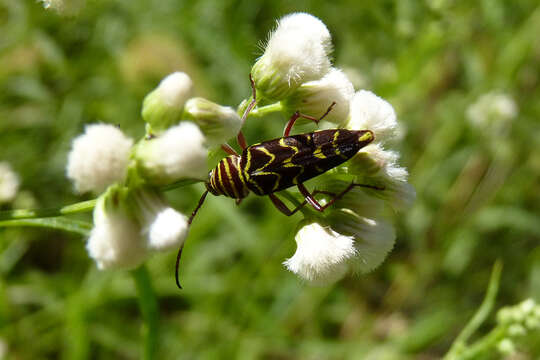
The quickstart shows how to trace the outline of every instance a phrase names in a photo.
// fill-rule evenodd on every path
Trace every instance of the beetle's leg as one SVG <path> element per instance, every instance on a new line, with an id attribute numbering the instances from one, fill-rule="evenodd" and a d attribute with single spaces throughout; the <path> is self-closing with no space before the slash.
<path id="1" fill-rule="evenodd" d="M 239 198 L 241 199 L 236 199 L 235 201 L 237 206 L 240 205 L 243 199 L 244 198 Z"/>
<path id="2" fill-rule="evenodd" d="M 298 118 L 304 118 L 313 121 L 317 124 L 328 115 L 328 114 L 336 104 L 336 102 L 332 102 L 332 103 L 328 108 L 324 114 L 319 118 L 316 118 L 312 116 L 300 113 L 298 111 L 293 114 L 289 120 L 285 128 L 283 137 L 285 137 L 289 136 L 291 130 L 294 124 Z"/>
<path id="3" fill-rule="evenodd" d="M 242 127 L 246 120 L 248 115 L 254 107 L 255 106 L 257 101 L 256 98 L 256 90 L 254 81 L 250 72 L 249 77 L 252 90 L 252 99 L 250 103 L 246 109 L 245 110 L 241 120 Z M 242 149 L 246 149 L 247 147 L 247 143 L 245 137 L 242 132 L 241 129 L 237 135 L 237 139 L 238 143 Z"/>
<path id="4" fill-rule="evenodd" d="M 319 204 L 319 203 L 308 190 L 301 182 L 297 186 L 300 192 L 304 197 L 307 203 L 308 203 L 316 210 L 321 212 L 325 210 L 324 209 L 323 206 Z"/>
<path id="5" fill-rule="evenodd" d="M 378 187 L 373 185 L 352 183 L 346 188 L 338 194 L 333 197 L 329 202 L 322 206 L 313 196 L 317 193 L 328 193 L 321 191 L 314 191 L 312 195 L 302 183 L 301 183 L 297 185 L 299 190 L 305 198 L 307 203 L 309 203 L 316 210 L 321 212 L 330 206 L 343 197 L 346 193 L 350 191 L 355 187 L 363 187 L 372 189 L 377 190 L 384 190 L 384 187 Z"/>
<path id="6" fill-rule="evenodd" d="M 235 150 L 235 149 L 231 147 L 231 146 L 226 143 L 225 143 L 221 145 L 221 149 L 223 150 L 230 155 L 238 155 L 238 154 Z"/>
<path id="7" fill-rule="evenodd" d="M 305 201 L 301 204 L 296 207 L 295 209 L 291 210 L 274 194 L 270 194 L 267 196 L 269 196 L 272 202 L 277 209 L 281 212 L 287 216 L 291 216 L 303 207 L 306 203 Z"/>

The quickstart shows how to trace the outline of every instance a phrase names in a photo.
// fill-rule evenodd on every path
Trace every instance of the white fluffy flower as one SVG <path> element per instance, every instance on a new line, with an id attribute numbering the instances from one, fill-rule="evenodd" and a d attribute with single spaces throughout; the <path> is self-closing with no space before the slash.
<path id="1" fill-rule="evenodd" d="M 350 262 L 354 270 L 363 273 L 369 272 L 380 265 L 394 246 L 396 236 L 394 228 L 388 221 L 360 216 L 352 211 L 345 209 L 340 209 L 332 212 L 328 217 L 332 227 L 337 233 L 344 234 L 354 238 L 355 257 Z"/>
<path id="2" fill-rule="evenodd" d="M 184 105 L 191 95 L 193 86 L 192 81 L 188 75 L 182 72 L 176 72 L 169 75 L 162 80 L 156 89 L 155 89 L 146 96 L 143 102 L 142 116 L 149 126 L 147 130 L 151 133 L 158 133 L 177 123 L 181 118 Z"/>
<path id="3" fill-rule="evenodd" d="M 391 139 L 396 136 L 398 125 L 395 112 L 391 104 L 369 91 L 363 90 L 359 90 L 354 96 L 350 104 L 350 118 L 345 127 L 348 129 L 353 129 L 357 130 L 368 129 L 374 132 L 376 142 L 384 142 Z"/>
<path id="4" fill-rule="evenodd" d="M 495 132 L 499 131 L 503 127 L 511 120 L 517 116 L 518 112 L 518 108 L 513 98 L 508 94 L 500 92 L 490 92 L 481 96 L 472 104 L 467 108 L 466 115 L 469 121 L 476 127 L 482 130 L 489 129 Z"/>
<path id="5" fill-rule="evenodd" d="M 205 146 L 205 138 L 199 128 L 193 122 L 183 122 L 178 125 L 168 129 L 166 132 L 153 138 L 143 140 L 137 145 L 136 156 L 140 170 L 150 183 L 157 185 L 165 185 L 179 180 L 188 178 L 204 180 L 207 176 L 207 149 Z"/>
<path id="6" fill-rule="evenodd" d="M 327 227 L 324 227 L 317 223 L 311 223 L 302 227 L 298 232 L 295 238 L 297 245 L 297 249 L 292 258 L 286 260 L 284 264 L 288 269 L 307 281 L 317 285 L 322 285 L 334 282 L 342 277 L 347 270 L 347 261 L 356 254 L 354 246 L 353 238 L 349 236 L 344 236 Z"/>
<path id="7" fill-rule="evenodd" d="M 305 82 L 319 79 L 327 73 L 331 66 L 329 56 L 332 50 L 331 37 L 325 25 L 317 18 L 307 13 L 292 13 L 279 20 L 276 29 L 271 34 L 263 54 L 257 61 L 251 70 L 257 89 L 266 97 L 273 100 L 279 100 L 286 97 L 301 84 Z"/>
<path id="8" fill-rule="evenodd" d="M 185 118 L 194 121 L 200 128 L 206 137 L 209 146 L 216 146 L 222 144 L 231 138 L 237 135 L 242 126 L 241 119 L 234 109 L 230 107 L 221 106 L 203 98 L 192 98 L 186 102 L 184 113 Z"/>
<path id="9" fill-rule="evenodd" d="M 184 241 L 188 233 L 188 221 L 187 217 L 170 207 L 160 194 L 150 189 L 142 189 L 135 190 L 132 196 L 134 201 L 134 206 L 137 210 L 135 212 L 141 227 L 141 233 L 147 238 L 147 247 L 153 250 L 163 251 L 180 246 Z"/>
<path id="10" fill-rule="evenodd" d="M 342 125 L 347 119 L 349 112 L 350 102 L 354 95 L 354 87 L 345 74 L 340 70 L 334 68 L 321 79 L 303 83 L 291 96 L 284 100 L 284 105 L 288 110 L 288 112 L 292 113 L 297 110 L 301 112 L 318 118 L 324 114 L 329 106 L 332 102 L 336 103 L 332 110 L 326 115 L 325 120 Z"/>
<path id="11" fill-rule="evenodd" d="M 124 180 L 129 160 L 130 152 L 133 143 L 132 139 L 125 136 L 120 129 L 115 126 L 107 124 L 95 124 L 86 126 L 84 134 L 79 136 L 73 140 L 72 147 L 68 157 L 67 171 L 67 175 L 73 182 L 77 191 L 81 193 L 91 191 L 98 193 L 103 191 L 111 184 Z"/>
<path id="12" fill-rule="evenodd" d="M 99 269 L 130 269 L 139 265 L 147 258 L 148 252 L 145 239 L 141 235 L 140 226 L 131 214 L 126 207 L 124 201 L 120 198 L 124 195 L 114 187 L 99 197 L 93 213 L 94 227 L 92 231 L 86 247 L 90 257 L 94 259 Z"/>
<path id="13" fill-rule="evenodd" d="M 17 193 L 19 186 L 19 180 L 17 175 L 12 169 L 8 162 L 0 162 L 0 203 L 8 202 L 12 201 L 15 197 Z"/>

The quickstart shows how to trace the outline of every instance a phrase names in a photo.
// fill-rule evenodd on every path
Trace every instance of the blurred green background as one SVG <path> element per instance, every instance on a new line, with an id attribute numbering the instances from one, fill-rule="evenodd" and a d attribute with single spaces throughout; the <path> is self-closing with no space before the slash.
<path id="1" fill-rule="evenodd" d="M 493 263 L 499 258 L 504 264 L 497 306 L 512 305 L 528 297 L 540 300 L 540 8 L 536 0 L 485 0 L 472 2 L 444 0 L 332 1 L 137 0 L 72 2 L 65 15 L 48 9 L 33 0 L 0 0 L 0 161 L 9 161 L 21 178 L 21 192 L 14 203 L 1 208 L 52 207 L 87 199 L 75 196 L 64 170 L 71 139 L 82 132 L 85 124 L 98 121 L 117 124 L 135 139 L 145 130 L 140 116 L 141 100 L 168 73 L 182 69 L 194 79 L 197 95 L 234 107 L 249 94 L 248 73 L 276 19 L 289 12 L 306 11 L 324 20 L 334 37 L 336 66 L 346 69 L 357 87 L 369 89 L 393 103 L 405 133 L 399 148 L 419 197 L 411 211 L 398 217 L 397 245 L 382 266 L 366 276 L 351 276 L 330 287 L 308 287 L 280 264 L 295 252 L 294 228 L 301 215 L 288 218 L 275 210 L 268 199 L 251 196 L 237 208 L 231 199 L 210 197 L 194 223 L 183 256 L 181 276 L 185 290 L 177 291 L 173 280 L 174 252 L 156 255 L 147 263 L 159 305 L 158 359 L 433 359 L 442 356 L 482 301 Z M 144 328 L 133 281 L 128 272 L 99 272 L 87 255 L 82 237 L 45 228 L 0 228 L 0 345 L 9 359 L 138 359 Z M 497 130 L 490 125 L 472 126 L 466 111 L 481 95 L 494 91 L 504 92 L 516 100 L 517 116 Z M 286 120 L 282 115 L 248 122 L 244 130 L 249 143 L 279 136 Z M 192 210 L 204 188 L 200 184 L 168 192 L 173 205 L 186 213 Z M 540 341 L 538 336 L 522 349 L 520 360 L 540 357 Z M 491 317 L 480 333 L 486 333 L 495 319 Z"/>

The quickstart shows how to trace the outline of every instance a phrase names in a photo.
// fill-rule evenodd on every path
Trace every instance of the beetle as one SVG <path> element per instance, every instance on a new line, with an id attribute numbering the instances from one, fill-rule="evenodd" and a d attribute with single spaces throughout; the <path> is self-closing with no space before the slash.
<path id="1" fill-rule="evenodd" d="M 218 162 L 215 168 L 211 170 L 205 183 L 206 190 L 202 195 L 197 206 L 187 222 L 190 226 L 208 193 L 235 198 L 238 203 L 251 192 L 260 196 L 268 195 L 274 205 L 279 211 L 288 216 L 292 215 L 308 203 L 315 209 L 322 212 L 342 197 L 355 186 L 381 189 L 375 186 L 352 183 L 338 194 L 315 190 L 312 194 L 302 183 L 340 165 L 351 158 L 362 148 L 374 140 L 374 133 L 370 130 L 330 129 L 295 135 L 289 135 L 294 124 L 301 117 L 318 123 L 331 111 L 336 102 L 333 102 L 322 116 L 318 118 L 296 112 L 290 117 L 282 137 L 247 146 L 241 130 L 236 138 L 243 152 L 239 154 L 227 144 L 221 146 L 229 155 Z M 296 185 L 306 200 L 291 211 L 274 193 Z M 325 193 L 334 197 L 322 206 L 314 197 L 317 193 Z M 255 104 L 255 87 L 250 75 L 253 92 L 252 99 L 242 118 L 242 123 Z M 178 268 L 183 246 L 179 250 L 176 263 L 176 285 L 181 288 L 178 278 Z"/>

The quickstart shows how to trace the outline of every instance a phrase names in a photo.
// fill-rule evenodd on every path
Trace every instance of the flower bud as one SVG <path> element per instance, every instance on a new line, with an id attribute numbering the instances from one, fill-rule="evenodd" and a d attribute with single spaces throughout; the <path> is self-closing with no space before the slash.
<path id="1" fill-rule="evenodd" d="M 75 186 L 76 192 L 83 193 L 89 191 L 100 193 L 113 183 L 123 181 L 126 175 L 133 140 L 125 136 L 119 128 L 113 125 L 107 124 L 93 124 L 85 127 L 85 133 L 79 136 L 73 140 L 72 147 L 68 157 L 67 172 L 68 178 L 72 180 Z"/>
<path id="2" fill-rule="evenodd" d="M 187 217 L 170 207 L 161 194 L 150 188 L 141 188 L 133 191 L 131 196 L 132 208 L 136 209 L 135 215 L 137 218 L 141 228 L 141 234 L 147 238 L 147 247 L 152 250 L 164 251 L 174 248 L 178 248 L 184 241 L 188 233 L 188 228 Z"/>
<path id="3" fill-rule="evenodd" d="M 341 70 L 333 69 L 321 79 L 303 83 L 287 98 L 283 100 L 284 108 L 290 113 L 297 111 L 317 118 L 323 115 L 334 101 L 335 105 L 329 113 L 323 119 L 340 125 L 345 123 L 349 114 L 349 106 L 350 101 L 354 95 L 354 88 L 352 84 Z"/>
<path id="4" fill-rule="evenodd" d="M 86 247 L 90 257 L 94 259 L 99 269 L 131 269 L 141 264 L 146 258 L 148 253 L 145 241 L 140 232 L 140 227 L 126 201 L 128 196 L 129 190 L 116 185 L 113 185 L 104 193 L 98 199 L 93 214 L 94 225 Z"/>
<path id="5" fill-rule="evenodd" d="M 348 268 L 346 261 L 355 255 L 355 249 L 352 237 L 342 235 L 329 228 L 314 222 L 301 227 L 295 238 L 297 245 L 297 249 L 294 255 L 283 263 L 288 269 L 304 279 L 315 285 L 325 285 L 339 280 L 346 272 Z"/>
<path id="6" fill-rule="evenodd" d="M 11 167 L 8 162 L 0 162 L 0 204 L 6 202 L 11 202 L 15 197 L 17 193 L 19 186 L 19 181 L 18 177 Z"/>
<path id="7" fill-rule="evenodd" d="M 330 35 L 327 28 L 320 20 L 313 16 L 305 13 L 292 13 L 279 20 L 276 29 L 271 34 L 263 54 L 254 65 L 251 72 L 258 91 L 263 97 L 273 101 L 283 99 L 290 95 L 298 86 L 305 82 L 320 79 L 328 72 L 331 66 L 329 56 L 332 49 Z"/>
<path id="8" fill-rule="evenodd" d="M 199 128 L 193 122 L 182 122 L 178 125 L 170 128 L 162 134 L 152 138 L 141 140 L 137 145 L 135 156 L 138 168 L 142 176 L 152 185 L 164 185 L 172 183 L 182 179 L 197 179 L 202 180 L 206 179 L 208 173 L 207 164 L 207 150 L 205 146 L 205 139 Z"/>
<path id="9" fill-rule="evenodd" d="M 237 135 L 241 128 L 241 119 L 237 113 L 232 108 L 219 105 L 203 98 L 197 97 L 188 100 L 185 105 L 184 112 L 184 119 L 191 120 L 196 123 L 204 134 L 210 147 L 217 146 L 224 143 L 229 139 Z"/>
<path id="10" fill-rule="evenodd" d="M 143 101 L 142 116 L 147 125 L 147 133 L 152 134 L 158 134 L 173 125 L 177 124 L 181 118 L 184 105 L 188 98 L 191 96 L 193 84 L 189 76 L 182 72 L 176 72 L 169 75 L 162 80 L 156 89 L 149 93 Z"/>

